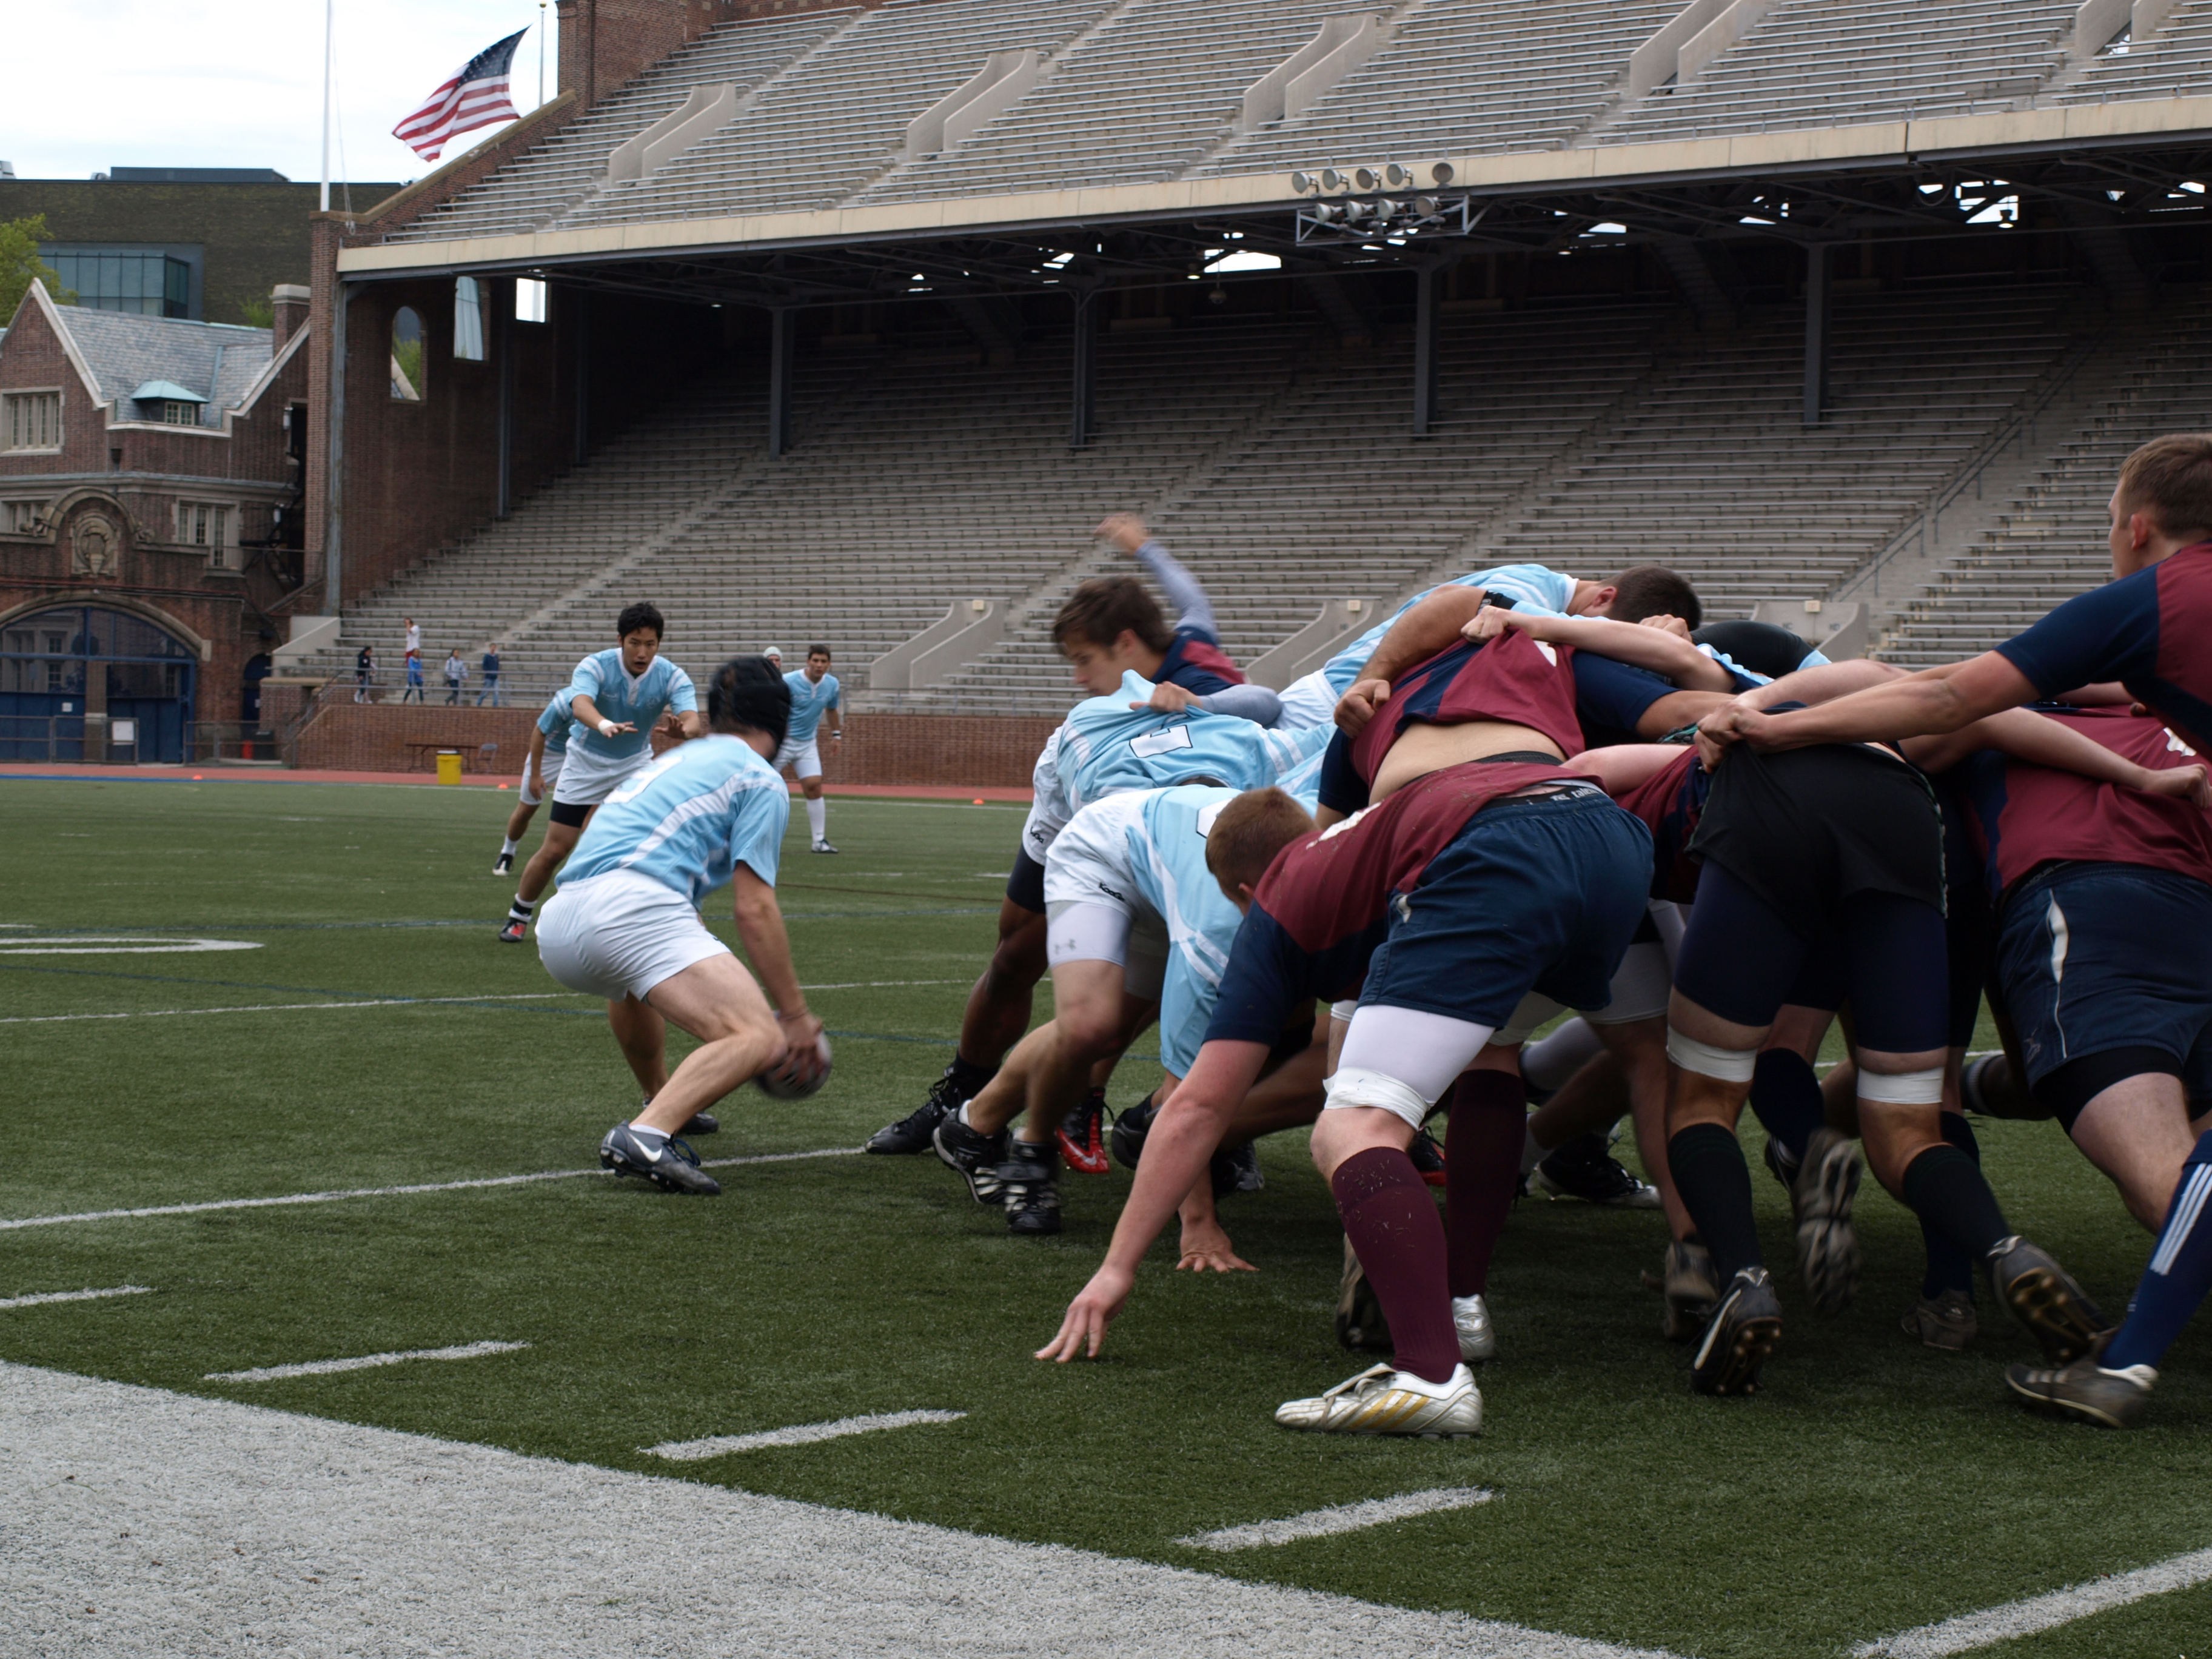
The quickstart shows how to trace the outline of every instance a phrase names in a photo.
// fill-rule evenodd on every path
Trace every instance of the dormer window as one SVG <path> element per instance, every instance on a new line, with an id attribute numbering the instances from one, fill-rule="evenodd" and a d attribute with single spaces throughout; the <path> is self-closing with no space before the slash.
<path id="1" fill-rule="evenodd" d="M 132 395 L 141 420 L 175 426 L 197 427 L 201 424 L 201 411 L 208 399 L 187 388 L 167 380 L 150 380 L 141 385 Z"/>
<path id="2" fill-rule="evenodd" d="M 180 426 L 196 426 L 199 423 L 198 405 L 189 402 L 179 400 L 163 400 L 161 404 L 162 423 Z"/>

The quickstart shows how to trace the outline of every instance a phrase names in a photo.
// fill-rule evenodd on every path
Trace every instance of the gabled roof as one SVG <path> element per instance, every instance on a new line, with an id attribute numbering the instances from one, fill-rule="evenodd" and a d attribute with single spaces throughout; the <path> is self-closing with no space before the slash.
<path id="1" fill-rule="evenodd" d="M 210 400 L 204 396 L 167 380 L 144 381 L 131 394 L 133 401 L 177 401 L 204 404 Z"/>
<path id="2" fill-rule="evenodd" d="M 196 397 L 210 405 L 208 416 L 237 409 L 273 355 L 273 331 L 56 306 L 48 313 L 73 345 L 94 380 L 96 399 L 107 404 L 137 398 Z M 167 392 L 136 390 L 154 380 L 179 388 Z"/>

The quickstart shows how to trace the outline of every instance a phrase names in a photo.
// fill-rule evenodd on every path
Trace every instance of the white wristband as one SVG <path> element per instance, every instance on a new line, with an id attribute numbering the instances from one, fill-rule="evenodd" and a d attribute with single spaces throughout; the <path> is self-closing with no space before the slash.
<path id="1" fill-rule="evenodd" d="M 610 719 L 603 717 L 598 723 L 597 729 L 601 737 L 611 738 L 614 734 L 614 722 Z"/>

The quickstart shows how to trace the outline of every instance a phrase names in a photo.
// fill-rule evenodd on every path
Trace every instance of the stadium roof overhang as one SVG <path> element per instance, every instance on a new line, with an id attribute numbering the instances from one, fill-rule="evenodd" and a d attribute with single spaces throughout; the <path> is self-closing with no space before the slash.
<path id="1" fill-rule="evenodd" d="M 1439 226 L 1395 235 L 1316 230 L 1286 173 L 710 219 L 663 220 L 463 240 L 391 242 L 343 249 L 338 270 L 345 281 L 378 281 L 453 272 L 531 274 L 645 296 L 772 307 L 1089 290 L 1107 283 L 1182 281 L 1225 252 L 1273 256 L 1288 276 L 1414 268 L 1488 250 L 1544 252 L 1668 238 L 1821 242 L 1978 234 L 1996 219 L 1998 196 L 2058 209 L 2054 227 L 2147 228 L 2203 217 L 2212 167 L 2212 98 L 2179 98 L 1629 145 L 1446 158 L 1451 182 L 1441 193 L 1468 205 Z"/>

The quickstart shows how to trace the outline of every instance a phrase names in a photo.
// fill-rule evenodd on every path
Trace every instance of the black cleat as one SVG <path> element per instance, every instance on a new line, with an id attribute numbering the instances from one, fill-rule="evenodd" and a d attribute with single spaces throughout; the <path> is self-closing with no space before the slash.
<path id="1" fill-rule="evenodd" d="M 711 1135 L 719 1133 L 719 1120 L 714 1115 L 705 1112 L 697 1112 L 678 1132 L 678 1135 L 686 1137 Z"/>
<path id="2" fill-rule="evenodd" d="M 1863 1167 L 1856 1146 L 1838 1132 L 1823 1126 L 1808 1137 L 1792 1189 L 1797 1260 L 1807 1293 L 1815 1312 L 1831 1317 L 1847 1306 L 1856 1291 L 1861 1259 L 1851 1223 L 1851 1209 Z"/>
<path id="3" fill-rule="evenodd" d="M 1340 1289 L 1334 1322 L 1337 1340 L 1347 1351 L 1389 1352 L 1393 1343 L 1388 1321 L 1375 1291 L 1367 1280 L 1348 1236 L 1345 1239 Z"/>
<path id="4" fill-rule="evenodd" d="M 1534 1184 L 1553 1197 L 1578 1199 L 1601 1206 L 1644 1209 L 1659 1207 L 1661 1201 L 1656 1188 L 1638 1179 L 1610 1155 L 1605 1136 L 1596 1131 L 1569 1139 L 1540 1162 L 1533 1173 Z"/>
<path id="5" fill-rule="evenodd" d="M 1663 1277 L 1657 1283 L 1663 1297 L 1662 1334 L 1671 1342 L 1686 1342 L 1696 1339 L 1711 1322 L 1722 1291 L 1710 1253 L 1698 1242 L 1680 1240 L 1671 1242 L 1665 1253 Z"/>
<path id="6" fill-rule="evenodd" d="M 505 876 L 512 873 L 514 857 L 513 854 L 502 853 L 496 857 L 494 871 L 495 876 Z"/>
<path id="7" fill-rule="evenodd" d="M 956 1115 L 945 1115 L 937 1126 L 931 1141 L 940 1160 L 963 1177 L 975 1202 L 988 1206 L 1000 1206 L 1004 1199 L 997 1170 L 1007 1153 L 1009 1136 L 1004 1128 L 995 1134 L 986 1134 L 960 1121 Z"/>
<path id="8" fill-rule="evenodd" d="M 1107 1119 L 1105 1090 L 1095 1087 L 1089 1090 L 1085 1099 L 1069 1111 L 1054 1136 L 1061 1155 L 1073 1168 L 1086 1174 L 1104 1175 L 1112 1168 L 1102 1132 Z"/>
<path id="9" fill-rule="evenodd" d="M 2016 1235 L 2002 1241 L 1989 1252 L 1988 1264 L 1996 1298 L 2034 1335 L 2050 1359 L 2062 1366 L 2089 1352 L 2112 1324 L 2063 1268 L 2044 1251 Z"/>
<path id="10" fill-rule="evenodd" d="M 2006 1367 L 2006 1382 L 2017 1395 L 2036 1407 L 2053 1413 L 2110 1428 L 2129 1428 L 2137 1425 L 2147 1408 L 2158 1373 L 2153 1367 L 2139 1364 L 2116 1370 L 2103 1369 L 2093 1356 L 2085 1356 L 2057 1369 L 2040 1369 L 2015 1364 Z"/>
<path id="11" fill-rule="evenodd" d="M 1696 1392 L 1714 1395 L 1747 1395 L 1758 1390 L 1761 1368 L 1778 1344 L 1781 1332 L 1781 1310 L 1765 1268 L 1752 1267 L 1740 1270 L 1731 1280 L 1692 1359 L 1692 1386 Z"/>
<path id="12" fill-rule="evenodd" d="M 1408 1148 L 1408 1156 L 1424 1182 L 1431 1186 L 1440 1187 L 1446 1185 L 1446 1154 L 1443 1147 L 1425 1127 L 1417 1130 Z"/>
<path id="13" fill-rule="evenodd" d="M 1018 1237 L 1042 1237 L 1057 1235 L 1062 1231 L 1057 1182 L 1057 1147 L 1052 1143 L 1029 1143 L 1015 1139 L 1009 1142 L 1006 1158 L 996 1168 L 1010 1232 Z"/>
<path id="14" fill-rule="evenodd" d="M 509 918 L 499 931 L 498 937 L 501 942 L 520 945 L 526 941 L 529 923 L 520 919 Z"/>
<path id="15" fill-rule="evenodd" d="M 1114 1158 L 1131 1171 L 1137 1170 L 1147 1133 L 1159 1109 L 1152 1099 L 1147 1099 L 1122 1112 L 1113 1122 L 1110 1137 L 1110 1144 Z"/>
<path id="16" fill-rule="evenodd" d="M 865 1144 L 863 1150 L 872 1154 L 915 1155 L 930 1149 L 934 1129 L 963 1104 L 952 1079 L 952 1069 L 950 1066 L 932 1086 L 923 1105 L 905 1117 L 877 1131 Z"/>
<path id="17" fill-rule="evenodd" d="M 1217 1200 L 1233 1194 L 1255 1192 L 1264 1189 L 1264 1177 L 1258 1165 L 1255 1144 L 1248 1142 L 1237 1148 L 1213 1153 L 1208 1167 L 1212 1193 Z"/>
<path id="18" fill-rule="evenodd" d="M 1977 1311 L 1972 1297 L 1964 1291 L 1948 1291 L 1933 1298 L 1923 1297 L 1903 1316 L 1901 1323 L 1904 1333 L 1929 1348 L 1948 1352 L 1962 1352 L 1978 1333 Z"/>
<path id="19" fill-rule="evenodd" d="M 1763 1156 L 1766 1167 L 1785 1190 L 1794 1194 L 1800 1164 L 1799 1159 L 1790 1154 L 1773 1137 L 1769 1136 L 1765 1142 Z"/>
<path id="20" fill-rule="evenodd" d="M 699 1168 L 699 1158 L 682 1139 L 672 1139 L 655 1147 L 623 1122 L 609 1131 L 603 1140 L 599 1153 L 600 1165 L 621 1176 L 639 1175 L 665 1192 L 708 1195 L 720 1194 L 720 1185 Z"/>

